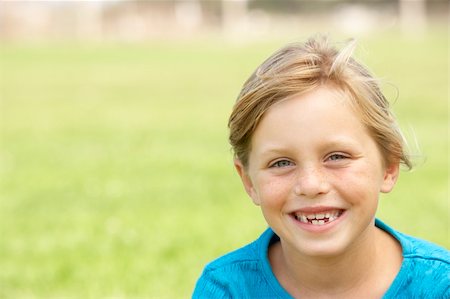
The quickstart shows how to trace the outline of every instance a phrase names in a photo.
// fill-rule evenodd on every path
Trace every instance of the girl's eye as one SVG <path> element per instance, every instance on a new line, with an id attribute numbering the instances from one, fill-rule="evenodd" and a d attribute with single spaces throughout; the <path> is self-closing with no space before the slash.
<path id="1" fill-rule="evenodd" d="M 279 161 L 278 161 L 274 163 L 269 167 L 273 168 L 277 168 L 286 167 L 293 165 L 291 164 L 293 163 L 287 160 L 281 160 Z"/>
<path id="2" fill-rule="evenodd" d="M 333 154 L 329 156 L 328 159 L 328 160 L 335 161 L 342 160 L 347 158 L 348 157 L 342 154 Z"/>

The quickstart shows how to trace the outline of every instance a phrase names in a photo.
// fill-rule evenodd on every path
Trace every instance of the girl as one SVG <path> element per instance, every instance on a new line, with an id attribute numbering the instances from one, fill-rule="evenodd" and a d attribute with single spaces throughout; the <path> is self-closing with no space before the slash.
<path id="1" fill-rule="evenodd" d="M 256 205 L 260 207 L 269 227 L 256 241 L 218 259 L 207 265 L 194 290 L 193 298 L 450 298 L 449 270 L 450 256 L 448 251 L 433 244 L 400 233 L 375 218 L 380 192 L 390 192 L 398 179 L 400 163 L 411 169 L 411 163 L 405 151 L 402 135 L 377 82 L 364 67 L 351 57 L 354 47 L 352 42 L 340 51 L 333 48 L 325 38 L 316 38 L 299 45 L 290 45 L 278 51 L 265 61 L 245 83 L 229 119 L 230 139 L 235 155 L 234 163 L 246 191 Z"/>

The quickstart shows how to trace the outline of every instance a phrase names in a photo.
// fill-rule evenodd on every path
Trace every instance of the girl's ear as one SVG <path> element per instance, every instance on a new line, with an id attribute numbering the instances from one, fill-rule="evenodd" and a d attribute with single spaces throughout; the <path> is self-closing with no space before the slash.
<path id="1" fill-rule="evenodd" d="M 383 180 L 380 190 L 381 192 L 386 193 L 390 192 L 393 188 L 394 187 L 399 175 L 399 164 L 398 162 L 394 162 L 385 169 Z"/>
<path id="2" fill-rule="evenodd" d="M 234 161 L 234 165 L 240 177 L 246 192 L 251 197 L 253 201 L 256 205 L 260 205 L 260 202 L 250 177 L 247 172 L 245 168 L 239 159 L 235 159 Z"/>

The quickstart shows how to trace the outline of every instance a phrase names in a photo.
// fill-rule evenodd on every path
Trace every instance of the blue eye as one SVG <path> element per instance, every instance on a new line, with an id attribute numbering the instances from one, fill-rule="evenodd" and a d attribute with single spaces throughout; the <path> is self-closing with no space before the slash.
<path id="1" fill-rule="evenodd" d="M 333 154 L 329 156 L 328 159 L 329 160 L 334 161 L 343 160 L 341 159 L 346 159 L 347 157 L 347 156 L 340 154 Z"/>
<path id="2" fill-rule="evenodd" d="M 293 165 L 293 163 L 287 160 L 280 160 L 276 162 L 271 165 L 270 167 L 278 168 L 287 167 Z"/>

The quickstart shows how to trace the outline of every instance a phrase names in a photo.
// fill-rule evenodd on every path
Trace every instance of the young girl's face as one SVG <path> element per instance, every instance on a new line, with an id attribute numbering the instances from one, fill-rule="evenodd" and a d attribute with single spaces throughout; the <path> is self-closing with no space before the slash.
<path id="1" fill-rule="evenodd" d="M 236 160 L 236 166 L 248 193 L 256 204 L 261 206 L 262 211 L 268 223 L 280 238 L 284 247 L 308 256 L 331 256 L 340 254 L 363 242 L 369 240 L 375 230 L 374 219 L 380 192 L 389 192 L 394 186 L 398 173 L 398 163 L 386 166 L 377 145 L 357 115 L 340 94 L 327 87 L 320 87 L 312 92 L 279 102 L 268 110 L 253 135 L 247 170 Z"/>

